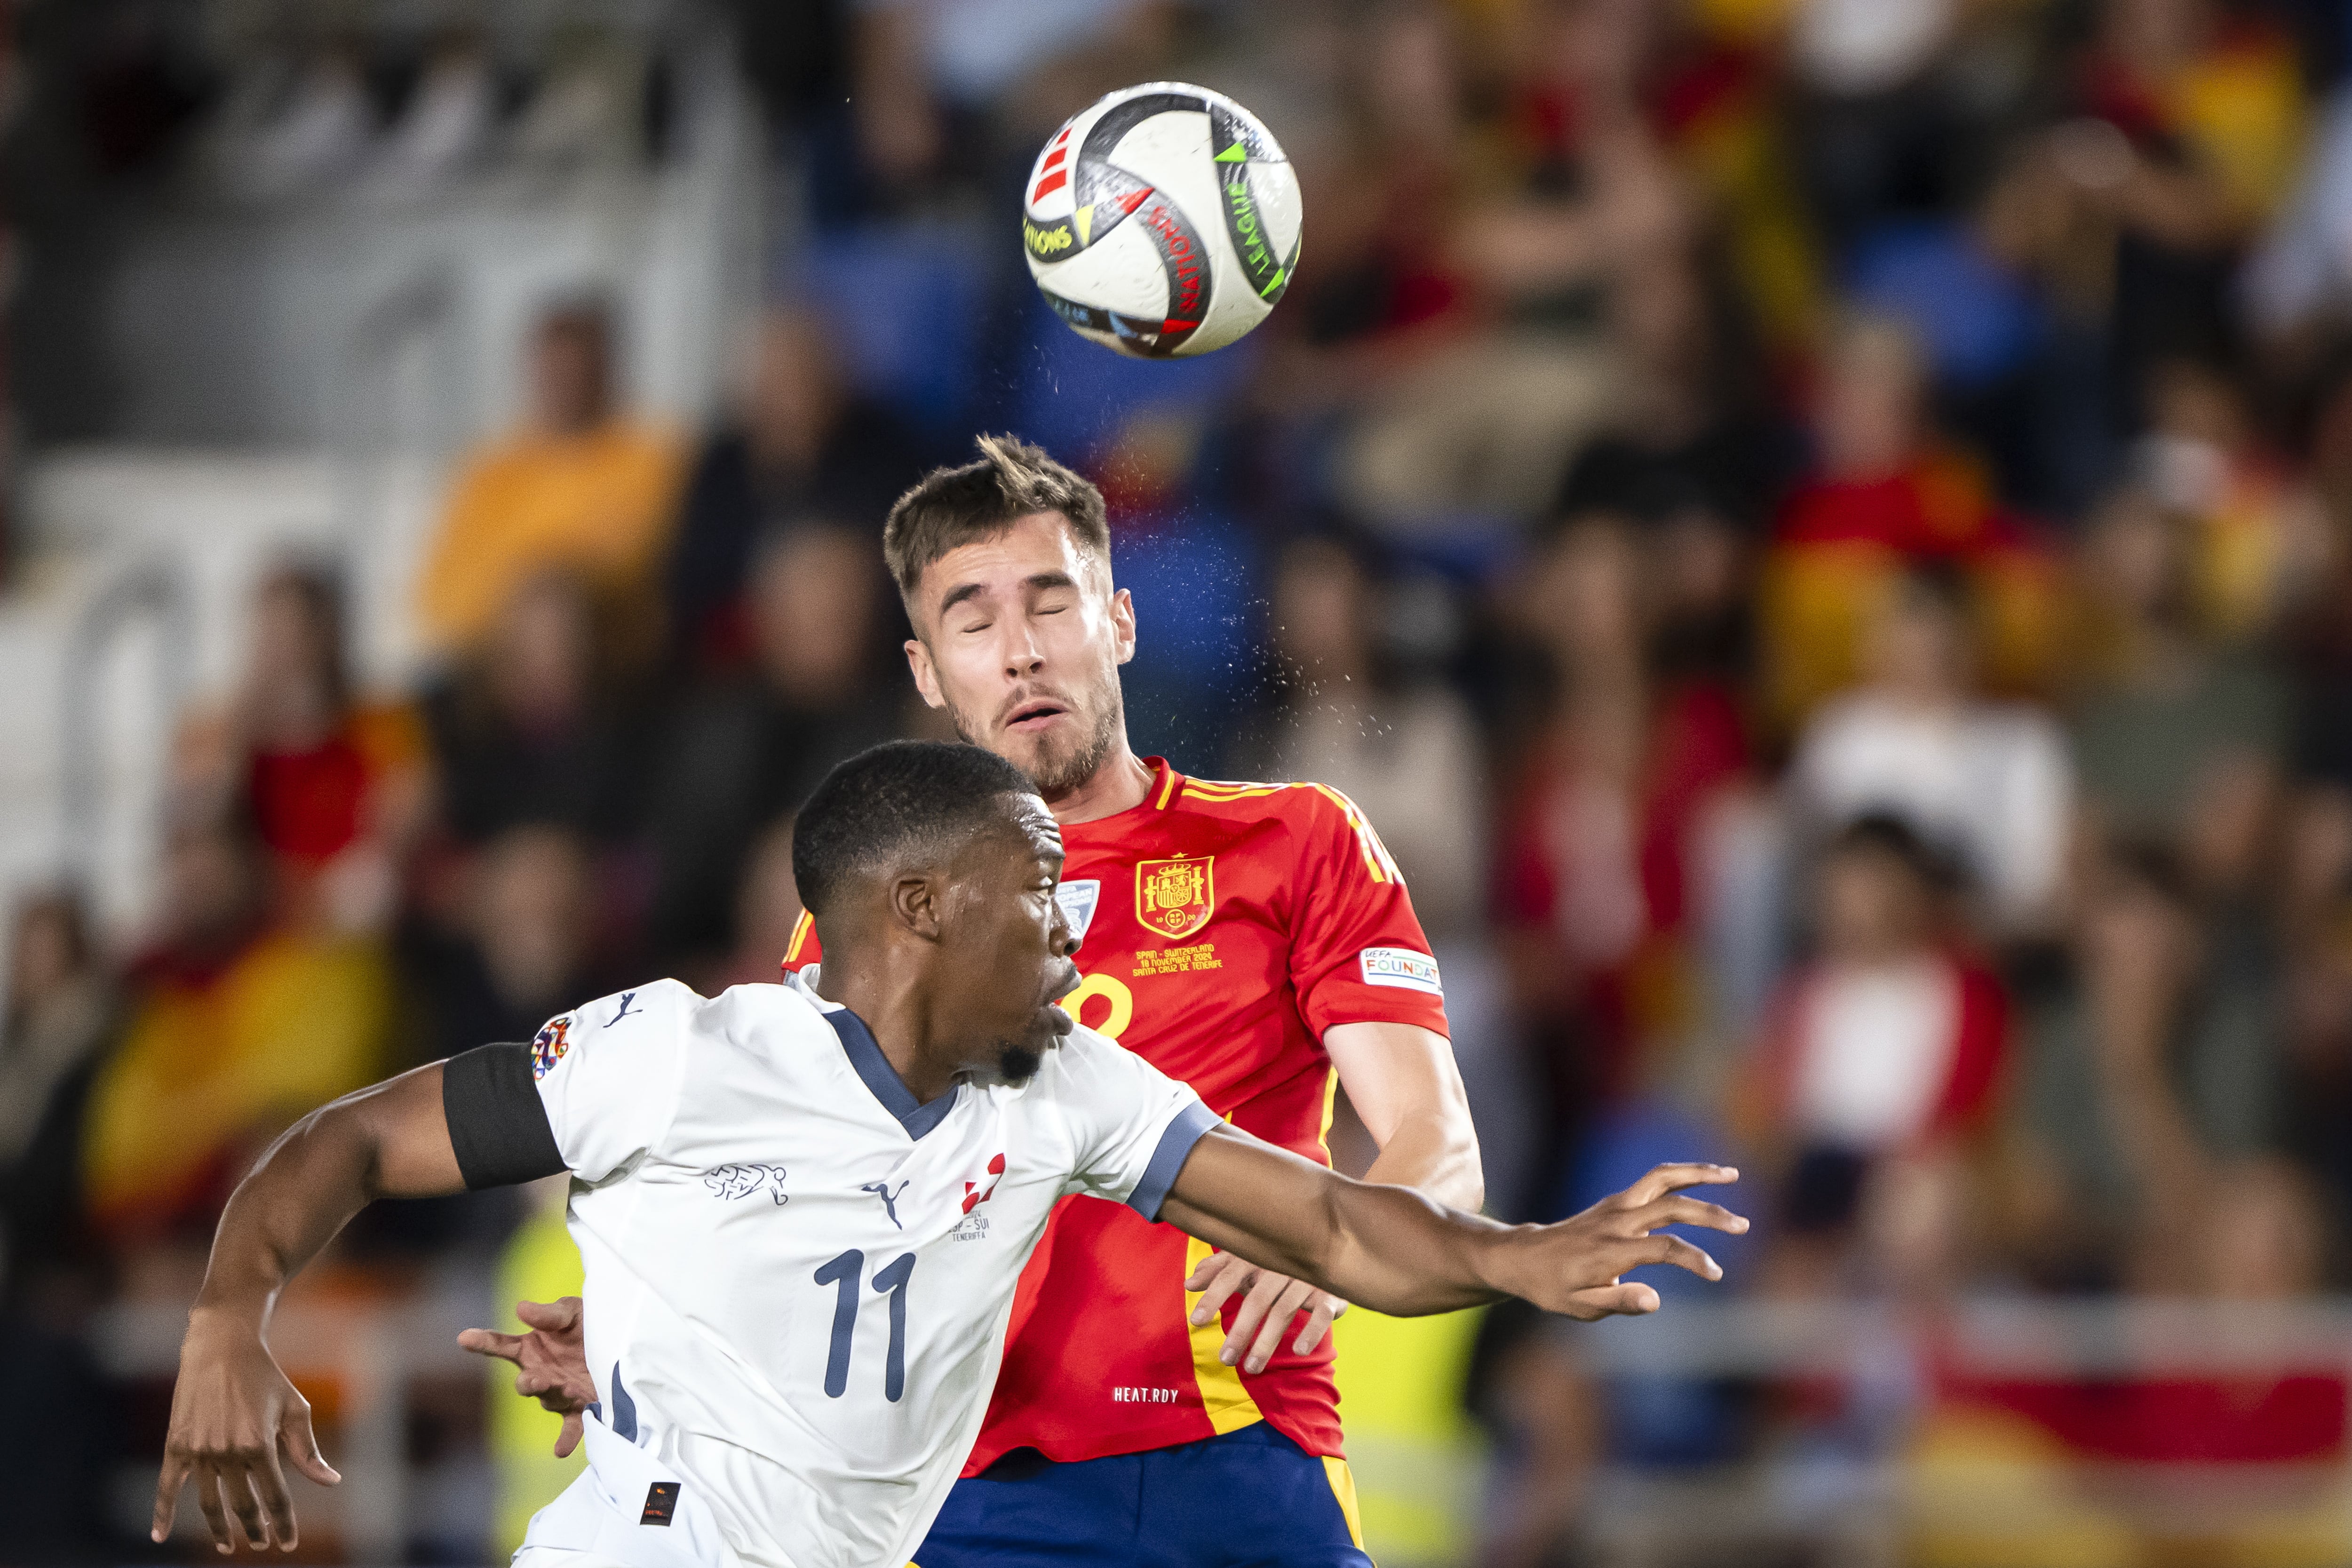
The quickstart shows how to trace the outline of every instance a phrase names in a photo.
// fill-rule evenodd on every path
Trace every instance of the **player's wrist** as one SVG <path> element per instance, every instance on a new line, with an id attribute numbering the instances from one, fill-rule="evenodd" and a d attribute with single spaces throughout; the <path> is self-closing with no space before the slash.
<path id="1" fill-rule="evenodd" d="M 1559 1271 L 1558 1262 L 1545 1245 L 1545 1227 L 1532 1225 L 1499 1226 L 1481 1233 L 1476 1253 L 1478 1283 L 1492 1292 L 1530 1300 L 1539 1300 L 1549 1277 Z"/>

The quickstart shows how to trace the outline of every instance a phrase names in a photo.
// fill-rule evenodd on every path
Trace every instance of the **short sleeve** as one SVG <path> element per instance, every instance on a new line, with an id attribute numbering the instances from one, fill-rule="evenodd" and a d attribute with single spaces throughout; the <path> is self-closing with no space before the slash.
<path id="1" fill-rule="evenodd" d="M 1352 1022 L 1408 1022 L 1447 1035 L 1440 972 L 1392 858 L 1359 809 L 1340 792 L 1316 784 L 1304 791 L 1314 798 L 1301 816 L 1290 968 L 1301 1015 L 1318 1037 L 1336 1025 Z"/>
<path id="2" fill-rule="evenodd" d="M 588 1182 L 600 1182 L 656 1147 L 674 1117 L 682 1083 L 689 1027 L 702 999 L 680 982 L 666 980 L 605 997 L 547 1021 L 531 1042 L 531 1073 L 564 1167 Z"/>
<path id="3" fill-rule="evenodd" d="M 1125 1203 L 1148 1220 L 1155 1219 L 1192 1147 L 1220 1121 L 1187 1085 L 1165 1076 L 1141 1058 L 1088 1029 L 1079 1028 L 1054 1052 L 1051 1088 L 1071 1131 L 1074 1149 L 1067 1190 Z"/>

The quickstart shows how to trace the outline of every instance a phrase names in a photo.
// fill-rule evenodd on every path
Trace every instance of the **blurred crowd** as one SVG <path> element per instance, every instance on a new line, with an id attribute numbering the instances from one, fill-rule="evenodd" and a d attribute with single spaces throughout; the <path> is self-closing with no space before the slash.
<path id="1" fill-rule="evenodd" d="M 980 428 L 1014 427 L 1098 479 L 1142 632 L 1126 691 L 1137 745 L 1205 776 L 1319 779 L 1351 793 L 1389 840 L 1441 959 L 1499 1214 L 1558 1218 L 1667 1156 L 1736 1160 L 1758 1225 L 1732 1287 L 1760 1298 L 1932 1303 L 1970 1291 L 2284 1300 L 2346 1284 L 2352 1208 L 2352 107 L 2337 9 L 2257 0 L 1517 0 L 1284 5 L 810 0 L 740 8 L 737 53 L 766 110 L 787 243 L 725 420 L 682 433 L 625 405 L 629 325 L 593 292 L 549 300 L 527 345 L 530 408 L 457 471 L 413 605 L 437 660 L 416 690 L 357 688 L 337 563 L 289 558 L 256 589 L 239 689 L 181 725 L 152 926 L 131 952 L 106 952 L 66 890 L 16 911 L 0 1061 L 0 1189 L 12 1320 L 61 1338 L 100 1300 L 185 1300 L 225 1192 L 261 1143 L 320 1100 L 658 973 L 709 988 L 772 977 L 794 921 L 790 814 L 833 761 L 890 735 L 941 732 L 903 675 L 904 623 L 877 548 L 889 500 Z M 1104 89 L 1165 76 L 1232 90 L 1280 136 L 1305 185 L 1305 254 L 1287 298 L 1251 341 L 1199 363 L 1127 365 L 1068 335 L 1035 301 L 1012 241 L 1020 176 L 1055 123 Z M 1497 1312 L 1484 1330 L 1470 1395 L 1524 1483 L 1496 1511 L 1491 1562 L 1547 1562 L 1603 1460 L 1678 1464 L 1867 1436 L 1870 1390 L 1611 1383 L 1586 1372 L 1572 1337 Z M 2105 1458 L 2295 1461 L 2342 1455 L 2344 1384 L 2063 1389 L 1950 1379 L 1912 1408 L 1973 1411 L 1972 1440 Z M 343 1247 L 343 1266 L 388 1289 L 448 1256 L 494 1257 L 520 1212 L 468 1200 L 376 1216 Z"/>

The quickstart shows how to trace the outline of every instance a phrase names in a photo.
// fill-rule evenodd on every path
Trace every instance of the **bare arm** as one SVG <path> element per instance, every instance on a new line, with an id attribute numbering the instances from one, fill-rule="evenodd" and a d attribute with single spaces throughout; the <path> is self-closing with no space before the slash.
<path id="1" fill-rule="evenodd" d="M 1442 1206 L 1407 1188 L 1356 1182 L 1227 1126 L 1219 1126 L 1194 1145 L 1162 1208 L 1160 1217 L 1243 1258 L 1386 1313 L 1419 1316 L 1517 1296 L 1547 1310 L 1583 1319 L 1655 1310 L 1659 1298 L 1647 1285 L 1621 1283 L 1624 1271 L 1646 1264 L 1672 1263 L 1711 1280 L 1722 1273 L 1710 1257 L 1680 1237 L 1652 1234 L 1663 1226 L 1685 1223 L 1739 1235 L 1748 1227 L 1746 1219 L 1681 1192 L 1682 1187 L 1735 1182 L 1737 1172 L 1708 1164 L 1660 1165 L 1633 1187 L 1559 1225 L 1514 1227 Z"/>
<path id="2" fill-rule="evenodd" d="M 265 1339 L 268 1317 L 282 1289 L 362 1206 L 378 1196 L 438 1196 L 465 1189 L 442 1104 L 442 1065 L 434 1064 L 350 1095 L 306 1117 L 275 1142 L 236 1189 L 224 1213 L 184 1347 L 152 1523 L 152 1537 L 161 1542 L 171 1531 L 182 1482 L 194 1479 L 198 1501 L 220 1551 L 234 1550 L 233 1513 L 251 1544 L 291 1550 L 298 1541 L 294 1512 L 278 1458 L 281 1447 L 298 1468 L 324 1485 L 340 1479 L 318 1453 L 307 1404 L 271 1356 Z"/>
<path id="3" fill-rule="evenodd" d="M 1483 1175 L 1475 1131 L 1450 1041 L 1432 1029 L 1406 1023 L 1365 1021 L 1332 1026 L 1322 1041 L 1351 1103 L 1380 1152 L 1365 1179 L 1414 1188 L 1441 1203 L 1475 1213 L 1484 1202 Z M 1229 1296 L 1244 1295 L 1223 1346 L 1223 1360 L 1255 1373 L 1265 1369 L 1292 1321 L 1305 1317 L 1293 1343 L 1296 1353 L 1309 1353 L 1348 1306 L 1347 1301 L 1280 1272 L 1259 1268 L 1228 1252 L 1208 1257 L 1187 1282 L 1187 1289 L 1200 1292 L 1190 1321 L 1202 1327 L 1216 1320 Z"/>
<path id="4" fill-rule="evenodd" d="M 1368 1182 L 1409 1186 L 1448 1206 L 1475 1214 L 1483 1206 L 1485 1195 L 1479 1144 L 1450 1040 L 1422 1026 L 1393 1022 L 1362 1022 L 1333 1026 L 1322 1042 L 1338 1072 L 1340 1084 L 1381 1152 L 1364 1176 Z"/>

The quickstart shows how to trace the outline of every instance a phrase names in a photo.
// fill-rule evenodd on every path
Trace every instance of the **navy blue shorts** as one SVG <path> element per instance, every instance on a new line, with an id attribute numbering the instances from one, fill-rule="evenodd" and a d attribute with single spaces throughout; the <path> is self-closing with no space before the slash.
<path id="1" fill-rule="evenodd" d="M 1222 1436 L 1173 1447 L 1071 1463 L 1046 1463 L 1029 1450 L 1007 1457 L 983 1475 L 958 1481 L 915 1561 L 915 1568 L 1024 1568 L 1030 1564 L 1100 1565 L 1104 1568 L 1372 1568 L 1357 1526 L 1353 1479 L 1343 1461 L 1312 1456 L 1262 1420 Z"/>

